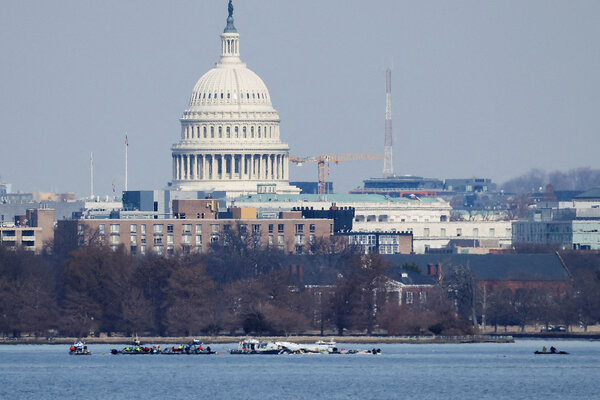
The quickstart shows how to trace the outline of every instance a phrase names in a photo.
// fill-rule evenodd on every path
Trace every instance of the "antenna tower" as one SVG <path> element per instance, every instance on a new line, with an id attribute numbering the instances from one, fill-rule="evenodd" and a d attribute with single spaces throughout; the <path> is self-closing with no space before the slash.
<path id="1" fill-rule="evenodd" d="M 389 177 L 394 176 L 393 163 L 393 147 L 392 124 L 391 94 L 391 68 L 386 68 L 386 99 L 385 122 L 384 152 L 385 156 L 384 160 L 383 175 L 385 177 Z"/>

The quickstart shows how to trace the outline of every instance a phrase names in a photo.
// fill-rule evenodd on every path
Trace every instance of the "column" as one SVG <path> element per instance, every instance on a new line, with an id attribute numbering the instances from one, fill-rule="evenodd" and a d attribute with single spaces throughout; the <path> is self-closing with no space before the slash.
<path id="1" fill-rule="evenodd" d="M 190 171 L 191 173 L 191 169 L 190 166 L 191 162 L 190 155 L 188 154 L 186 154 L 186 180 L 190 180 L 191 176 Z"/>
<path id="2" fill-rule="evenodd" d="M 178 180 L 179 178 L 179 170 L 178 155 L 174 155 L 173 157 L 174 167 L 174 180 Z"/>
<path id="3" fill-rule="evenodd" d="M 284 166 L 283 164 L 284 170 L 284 174 L 283 178 L 284 180 L 288 180 L 289 172 L 289 156 L 286 154 L 284 157 Z"/>
<path id="4" fill-rule="evenodd" d="M 213 152 L 213 154 L 211 154 L 212 160 L 211 165 L 212 163 L 211 178 L 209 179 L 213 180 L 216 180 L 218 171 L 217 166 L 216 156 Z"/>
<path id="5" fill-rule="evenodd" d="M 197 157 L 196 155 L 192 155 L 192 174 L 191 178 L 192 180 L 196 180 L 197 178 Z"/>

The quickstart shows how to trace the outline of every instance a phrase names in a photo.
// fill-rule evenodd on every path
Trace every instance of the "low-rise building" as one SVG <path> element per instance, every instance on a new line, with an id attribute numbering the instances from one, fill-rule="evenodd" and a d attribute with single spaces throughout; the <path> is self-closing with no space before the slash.
<path id="1" fill-rule="evenodd" d="M 333 232 L 333 221 L 329 219 L 310 219 L 302 218 L 301 212 L 288 212 L 275 219 L 256 219 L 256 209 L 253 214 L 251 209 L 230 209 L 229 214 L 243 217 L 222 219 L 218 218 L 219 213 L 217 201 L 209 199 L 203 200 L 175 200 L 172 205 L 178 218 L 158 219 L 151 218 L 137 219 L 133 218 L 121 219 L 87 219 L 60 221 L 58 231 L 62 237 L 76 239 L 79 245 L 92 242 L 96 242 L 111 246 L 115 251 L 120 245 L 132 254 L 144 254 L 152 252 L 161 255 L 177 252 L 188 253 L 195 252 L 200 253 L 208 251 L 210 244 L 218 244 L 227 245 L 229 241 L 240 239 L 250 246 L 273 247 L 288 253 L 301 253 L 314 251 L 316 244 L 329 241 Z"/>
<path id="2" fill-rule="evenodd" d="M 46 244 L 52 242 L 54 238 L 54 209 L 28 209 L 26 215 L 16 217 L 14 223 L 9 223 L 5 222 L 0 225 L 0 245 L 16 248 L 18 247 L 40 253 Z"/>
<path id="3" fill-rule="evenodd" d="M 542 202 L 529 210 L 528 219 L 513 222 L 513 241 L 515 245 L 523 244 L 546 245 L 564 249 L 583 250 L 600 250 L 600 188 L 595 188 L 574 197 L 571 202 L 556 203 Z"/>

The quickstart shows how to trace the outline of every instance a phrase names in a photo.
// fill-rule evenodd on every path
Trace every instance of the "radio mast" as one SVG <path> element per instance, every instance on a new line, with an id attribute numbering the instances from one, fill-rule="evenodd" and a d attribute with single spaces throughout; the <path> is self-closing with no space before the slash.
<path id="1" fill-rule="evenodd" d="M 393 147 L 392 124 L 391 94 L 391 68 L 386 68 L 386 99 L 385 122 L 384 152 L 385 156 L 384 160 L 383 175 L 385 177 L 390 177 L 394 176 L 393 161 Z"/>

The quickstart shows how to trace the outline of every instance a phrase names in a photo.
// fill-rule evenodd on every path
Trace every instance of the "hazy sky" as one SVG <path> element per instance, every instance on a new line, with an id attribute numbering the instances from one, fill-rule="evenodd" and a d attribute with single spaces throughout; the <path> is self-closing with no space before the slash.
<path id="1" fill-rule="evenodd" d="M 600 135 L 600 1 L 488 1 L 310 0 L 298 1 L 234 0 L 235 24 L 241 36 L 241 59 L 265 81 L 281 118 L 281 138 L 290 145 L 292 154 L 303 156 L 330 153 L 383 152 L 385 68 L 393 62 L 394 165 L 396 173 L 436 177 L 488 177 L 500 182 L 535 167 L 551 170 L 588 166 L 600 169 L 599 153 Z M 226 23 L 227 0 L 166 1 L 130 0 L 80 1 L 37 1 L 3 0 L 0 15 L 0 180 L 12 183 L 15 191 L 73 191 L 80 195 L 89 195 L 89 155 L 95 153 L 95 193 L 110 193 L 113 180 L 119 193 L 124 187 L 124 132 L 129 134 L 129 189 L 163 188 L 171 176 L 171 145 L 180 139 L 180 119 L 196 81 L 219 60 L 220 35 Z M 364 178 L 381 175 L 382 160 L 346 162 L 331 166 L 329 178 L 340 192 L 359 186 Z M 316 180 L 316 166 L 291 167 L 292 180 Z"/>

